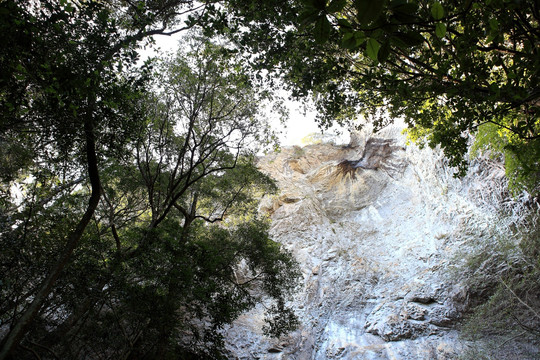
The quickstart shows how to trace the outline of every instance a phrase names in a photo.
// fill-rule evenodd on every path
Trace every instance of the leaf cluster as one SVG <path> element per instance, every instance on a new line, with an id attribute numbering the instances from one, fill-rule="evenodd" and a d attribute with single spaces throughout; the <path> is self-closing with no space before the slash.
<path id="1" fill-rule="evenodd" d="M 274 70 L 286 80 L 298 97 L 313 96 L 321 114 L 318 119 L 323 128 L 336 122 L 353 126 L 358 115 L 362 115 L 378 129 L 398 118 L 405 118 L 413 138 L 421 139 L 431 146 L 441 146 L 452 164 L 463 174 L 467 166 L 466 156 L 470 137 L 475 135 L 482 124 L 491 123 L 510 132 L 524 146 L 514 152 L 514 156 L 524 148 L 534 148 L 539 135 L 539 71 L 539 54 L 537 48 L 540 16 L 538 2 L 517 0 L 469 1 L 400 0 L 378 1 L 359 0 L 345 1 L 306 0 L 276 5 L 281 7 L 282 19 L 264 27 L 257 21 L 248 24 L 245 13 L 231 9 L 231 18 L 241 20 L 251 31 L 245 36 L 233 36 L 238 43 L 260 55 L 255 65 Z M 530 158 L 531 173 L 538 173 L 538 162 Z M 259 19 L 256 14 L 248 20 Z M 235 1 L 242 4 L 248 1 Z"/>

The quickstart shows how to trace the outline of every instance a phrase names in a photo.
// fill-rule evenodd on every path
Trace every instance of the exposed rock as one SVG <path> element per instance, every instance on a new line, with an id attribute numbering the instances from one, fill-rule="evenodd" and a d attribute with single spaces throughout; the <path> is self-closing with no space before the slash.
<path id="1" fill-rule="evenodd" d="M 359 160 L 354 163 L 355 168 L 372 169 L 376 170 L 379 169 L 383 169 L 395 172 L 400 172 L 406 164 L 400 157 L 395 155 L 397 150 L 405 150 L 403 147 L 395 145 L 395 140 L 391 139 L 370 138 L 367 141 L 364 148 L 362 156 Z"/>
<path id="2" fill-rule="evenodd" d="M 268 155 L 260 160 L 259 167 L 278 181 L 281 191 L 280 195 L 262 200 L 261 209 L 272 216 L 272 236 L 294 253 L 301 266 L 303 274 L 303 288 L 294 298 L 293 304 L 302 323 L 299 329 L 283 339 L 267 339 L 261 333 L 263 307 L 243 316 L 226 334 L 231 358 L 252 359 L 456 359 L 466 345 L 459 340 L 455 324 L 467 306 L 467 290 L 449 276 L 448 268 L 459 240 L 457 234 L 464 221 L 474 218 L 489 222 L 489 217 L 468 197 L 467 189 L 476 188 L 469 180 L 455 180 L 438 152 L 410 147 L 405 148 L 403 138 L 360 139 L 357 134 L 351 146 L 322 144 L 282 149 L 280 153 Z"/>
<path id="3" fill-rule="evenodd" d="M 283 351 L 283 346 L 281 345 L 277 345 L 270 347 L 267 351 L 270 353 L 279 353 Z"/>
<path id="4" fill-rule="evenodd" d="M 426 307 L 413 303 L 408 303 L 405 308 L 405 312 L 404 314 L 407 319 L 417 320 L 421 321 L 426 319 L 426 314 L 428 310 Z"/>

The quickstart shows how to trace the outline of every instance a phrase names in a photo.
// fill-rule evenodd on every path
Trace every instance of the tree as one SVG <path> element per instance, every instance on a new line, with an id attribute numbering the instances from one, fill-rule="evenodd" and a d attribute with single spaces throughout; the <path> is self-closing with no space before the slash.
<path id="1" fill-rule="evenodd" d="M 539 91 L 539 55 L 538 51 L 540 10 L 537 2 L 524 0 L 460 1 L 427 1 L 311 0 L 288 2 L 266 2 L 261 11 L 254 10 L 252 1 L 231 1 L 229 28 L 236 29 L 237 24 L 248 24 L 251 31 L 228 31 L 238 43 L 260 54 L 255 60 L 255 66 L 277 70 L 290 85 L 297 96 L 313 95 L 321 113 L 319 120 L 322 126 L 329 126 L 334 122 L 347 123 L 361 113 L 379 128 L 398 118 L 404 118 L 409 126 L 409 134 L 413 139 L 426 141 L 432 146 L 441 145 L 451 164 L 458 167 L 461 174 L 465 171 L 469 137 L 477 133 L 485 124 L 494 126 L 496 136 L 519 166 L 509 166 L 509 176 L 517 180 L 521 176 L 527 176 L 534 188 L 538 183 L 540 166 L 538 162 L 540 152 Z"/>
<path id="2" fill-rule="evenodd" d="M 0 25 L 6 37 L 2 44 L 0 88 L 1 117 L 2 211 L 0 219 L 2 251 L 1 358 L 39 351 L 54 357 L 56 351 L 73 358 L 93 338 L 81 339 L 78 334 L 94 334 L 85 324 L 91 324 L 104 331 L 102 319 L 116 315 L 115 307 L 122 309 L 141 283 L 160 282 L 152 273 L 133 275 L 122 272 L 129 267 L 146 269 L 144 259 L 152 249 L 159 248 L 159 259 L 171 261 L 171 250 L 164 243 L 170 234 L 160 228 L 185 232 L 185 239 L 177 245 L 177 252 L 187 251 L 196 245 L 185 243 L 188 236 L 200 238 L 190 229 L 208 216 L 232 211 L 232 206 L 252 191 L 255 170 L 242 149 L 243 141 L 255 136 L 255 111 L 246 106 L 245 94 L 253 95 L 253 89 L 239 77 L 227 79 L 237 81 L 228 88 L 215 76 L 208 93 L 194 93 L 201 97 L 162 101 L 145 91 L 151 70 L 145 65 L 141 71 L 136 70 L 137 48 L 142 40 L 156 34 L 169 34 L 193 27 L 202 21 L 220 21 L 208 18 L 207 11 L 213 4 L 196 5 L 190 1 L 105 2 L 53 1 L 44 0 L 29 4 L 17 0 L 0 3 Z M 201 212 L 211 180 L 218 184 L 226 179 L 239 164 L 246 174 L 230 188 L 238 195 L 231 195 L 213 211 Z M 294 274 L 294 265 L 261 231 L 262 246 L 275 255 L 267 268 L 288 262 L 292 272 L 259 277 L 261 281 L 275 284 L 277 290 L 288 288 L 283 279 Z M 176 81 L 202 82 L 183 85 L 179 88 L 188 93 L 212 78 L 190 73 L 184 61 L 184 71 Z M 115 323 L 121 333 L 138 329 L 131 320 L 123 318 Z M 191 119 L 186 113 L 179 119 L 163 117 L 187 105 L 192 106 Z M 123 336 L 129 346 L 119 347 L 128 353 L 138 347 L 137 337 Z M 184 27 L 176 17 L 183 12 L 192 12 L 188 23 Z M 232 265 L 217 277 L 208 276 L 209 281 L 224 281 Z M 140 315 L 142 330 L 157 321 Z M 175 329 L 173 325 L 161 331 L 163 341 Z M 110 354 L 112 342 L 105 342 L 101 355 Z M 227 240 L 238 230 L 231 228 L 221 237 Z M 232 264 L 247 252 L 226 258 Z M 203 296 L 199 301 L 203 309 L 211 299 Z M 231 319 L 231 315 L 217 322 L 216 329 Z M 218 120 L 219 125 L 201 123 L 201 118 L 210 121 Z M 203 257 L 186 263 L 196 267 Z M 187 126 L 181 136 L 175 126 Z M 231 314 L 237 314 L 238 306 L 232 306 Z M 96 315 L 96 321 L 88 322 L 90 315 Z M 229 142 L 239 140 L 234 149 Z M 19 188 L 19 195 L 13 192 L 14 186 Z M 156 286 L 154 290 L 159 293 L 164 289 Z"/>
<path id="3" fill-rule="evenodd" d="M 216 347 L 209 355 L 216 358 L 222 340 L 218 329 L 254 305 L 262 293 L 274 299 L 278 311 L 270 315 L 270 324 L 280 324 L 280 327 L 270 327 L 269 332 L 278 335 L 293 327 L 297 319 L 285 306 L 285 295 L 294 288 L 297 271 L 291 257 L 279 250 L 279 246 L 269 239 L 264 222 L 256 219 L 256 195 L 274 189 L 273 182 L 254 167 L 252 152 L 272 138 L 263 132 L 267 126 L 258 114 L 262 100 L 268 94 L 255 92 L 248 78 L 236 64 L 236 60 L 226 49 L 204 42 L 187 55 L 181 53 L 158 71 L 165 76 L 157 80 L 164 88 L 144 106 L 149 117 L 148 127 L 136 141 L 136 163 L 148 197 L 148 219 L 138 242 L 133 250 L 122 255 L 130 269 L 126 275 L 137 280 L 132 286 L 139 288 L 141 279 L 150 275 L 146 282 L 157 288 L 145 289 L 148 307 L 144 314 L 149 318 L 141 342 L 132 350 L 137 352 L 136 358 L 151 355 L 154 348 L 170 351 L 169 341 L 181 349 L 181 343 L 191 339 L 194 344 L 182 345 L 193 351 L 204 351 Z M 162 275 L 156 279 L 152 266 L 158 267 Z M 127 245 L 132 245 L 134 236 L 129 235 Z M 247 266 L 242 272 L 239 267 L 243 262 Z M 258 294 L 253 292 L 254 286 L 259 288 Z M 123 243 L 120 237 L 116 242 Z"/>
<path id="4" fill-rule="evenodd" d="M 17 147 L 25 148 L 25 155 L 16 161 L 16 165 L 5 174 L 5 180 L 9 181 L 21 170 L 30 171 L 41 168 L 40 162 L 51 162 L 50 166 L 44 166 L 59 178 L 83 173 L 81 166 L 87 165 L 87 176 L 92 188 L 87 207 L 74 228 L 67 233 L 65 247 L 59 254 L 56 263 L 42 280 L 39 289 L 33 292 L 34 300 L 13 326 L 8 336 L 4 338 L 0 358 L 4 358 L 18 342 L 48 296 L 53 285 L 76 247 L 98 204 L 100 195 L 100 185 L 96 147 L 96 127 L 110 129 L 119 117 L 115 116 L 114 107 L 115 96 L 120 92 L 132 91 L 133 82 L 126 78 L 117 80 L 108 61 L 119 60 L 124 51 L 112 51 L 114 34 L 108 22 L 108 11 L 94 2 L 76 9 L 65 2 L 61 5 L 46 3 L 25 7 L 13 2 L 2 3 L 2 29 L 9 34 L 7 45 L 2 57 L 2 68 L 7 70 L 2 74 L 1 95 L 3 114 L 1 128 L 7 152 Z M 79 166 L 65 167 L 65 161 L 76 162 Z M 2 156 L 4 162 L 10 162 L 8 154 Z M 62 49 L 57 52 L 50 52 L 50 48 Z M 43 174 L 44 178 L 51 178 L 50 174 Z M 85 42 L 80 39 L 92 39 Z"/>

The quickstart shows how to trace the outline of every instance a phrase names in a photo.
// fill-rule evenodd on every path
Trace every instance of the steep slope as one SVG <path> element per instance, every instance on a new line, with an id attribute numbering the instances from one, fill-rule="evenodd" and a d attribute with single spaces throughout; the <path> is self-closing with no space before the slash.
<path id="1" fill-rule="evenodd" d="M 273 237 L 294 253 L 302 267 L 303 283 L 293 302 L 301 321 L 301 328 L 286 338 L 273 340 L 261 335 L 262 308 L 245 315 L 227 330 L 228 348 L 236 358 L 245 359 L 455 359 L 467 347 L 459 338 L 455 325 L 468 305 L 468 290 L 458 282 L 450 270 L 457 264 L 456 255 L 465 239 L 463 229 L 488 227 L 495 214 L 488 209 L 499 200 L 496 189 L 503 177 L 503 169 L 475 167 L 472 172 L 484 172 L 479 176 L 471 176 L 461 180 L 454 179 L 440 152 L 405 146 L 404 139 L 397 131 L 390 131 L 375 138 L 359 137 L 354 145 L 340 146 L 325 144 L 288 148 L 261 159 L 259 167 L 277 180 L 281 190 L 279 196 L 264 199 L 261 210 L 271 215 Z"/>

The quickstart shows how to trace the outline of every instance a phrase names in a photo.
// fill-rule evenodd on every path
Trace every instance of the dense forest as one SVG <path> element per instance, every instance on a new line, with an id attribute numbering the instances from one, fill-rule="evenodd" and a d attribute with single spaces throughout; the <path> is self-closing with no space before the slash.
<path id="1" fill-rule="evenodd" d="M 503 159 L 513 195 L 525 194 L 533 205 L 540 189 L 540 5 L 534 0 L 439 1 L 427 0 L 330 0 L 200 0 L 5 0 L 0 2 L 0 146 L 0 359 L 158 359 L 221 358 L 223 343 L 222 327 L 261 302 L 267 308 L 266 334 L 276 337 L 295 328 L 298 320 L 287 304 L 300 276 L 295 259 L 268 236 L 268 220 L 257 213 L 258 199 L 277 190 L 275 183 L 255 167 L 255 155 L 274 146 L 275 139 L 261 104 L 271 103 L 279 86 L 287 88 L 296 99 L 314 100 L 321 129 L 336 124 L 358 128 L 368 121 L 378 130 L 400 117 L 406 122 L 410 139 L 421 145 L 440 146 L 458 176 L 466 173 L 469 159 L 477 152 Z M 540 289 L 540 240 L 535 232 L 524 243 L 531 260 L 526 285 L 512 290 L 517 298 Z M 168 36 L 183 33 L 177 52 L 141 61 L 140 50 L 152 46 L 155 36 Z"/>

